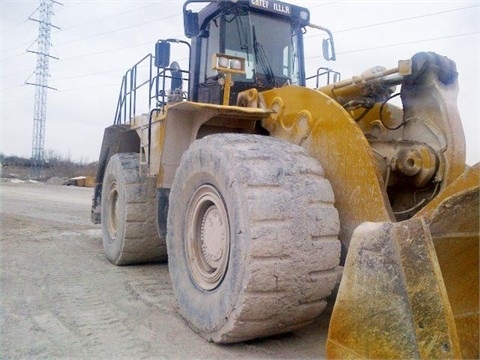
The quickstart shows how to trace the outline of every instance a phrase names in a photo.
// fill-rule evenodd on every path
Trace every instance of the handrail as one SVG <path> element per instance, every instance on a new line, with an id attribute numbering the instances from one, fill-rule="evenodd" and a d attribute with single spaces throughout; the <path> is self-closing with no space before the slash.
<path id="1" fill-rule="evenodd" d="M 148 83 L 148 98 L 143 100 L 147 102 L 148 109 L 141 109 L 149 112 L 154 108 L 159 107 L 163 109 L 168 101 L 166 89 L 166 80 L 175 78 L 167 73 L 168 71 L 181 74 L 181 82 L 187 81 L 187 91 L 182 92 L 181 97 L 184 100 L 189 98 L 188 91 L 190 88 L 190 74 L 189 70 L 183 70 L 170 67 L 154 68 L 155 58 L 151 53 L 146 55 L 125 72 L 121 83 L 114 120 L 114 124 L 123 124 L 130 123 L 132 119 L 136 116 L 138 108 L 139 109 L 137 95 L 140 89 L 145 87 Z M 191 48 L 189 43 L 178 39 L 167 39 L 166 41 L 188 45 L 189 56 L 190 58 Z M 145 80 L 140 80 L 141 68 L 145 65 L 147 68 L 147 75 Z M 153 100 L 156 103 L 152 104 Z"/>
<path id="2" fill-rule="evenodd" d="M 327 75 L 327 84 L 328 86 L 331 82 L 331 74 L 333 74 L 333 83 L 335 83 L 341 80 L 341 74 L 338 72 L 326 67 L 319 67 L 317 70 L 316 75 L 309 76 L 304 80 L 309 80 L 315 78 L 316 80 L 316 87 L 317 89 L 320 85 L 319 84 L 319 80 L 321 76 Z"/>

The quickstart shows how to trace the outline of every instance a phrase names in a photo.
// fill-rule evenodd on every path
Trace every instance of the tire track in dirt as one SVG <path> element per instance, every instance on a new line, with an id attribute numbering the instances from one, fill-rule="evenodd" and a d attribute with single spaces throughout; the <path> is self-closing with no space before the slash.
<path id="1" fill-rule="evenodd" d="M 135 335 L 135 331 L 126 324 L 125 319 L 126 314 L 115 312 L 111 305 L 102 297 L 97 294 L 97 290 L 89 288 L 86 284 L 79 283 L 65 288 L 59 295 L 59 302 L 61 305 L 56 308 L 57 315 L 60 320 L 67 328 L 72 333 L 80 340 L 80 346 L 87 348 L 90 356 L 102 358 L 129 358 L 144 359 L 149 357 L 148 349 L 150 345 L 138 339 Z M 73 307 L 77 310 L 74 312 L 70 311 Z"/>
<path id="2" fill-rule="evenodd" d="M 85 252 L 90 252 L 97 247 L 95 256 L 82 256 L 83 265 L 81 270 L 75 267 L 49 274 L 49 284 L 55 284 L 48 289 L 44 295 L 53 304 L 53 313 L 61 324 L 67 329 L 68 333 L 61 332 L 56 338 L 60 343 L 66 342 L 77 348 L 86 349 L 88 357 L 103 358 L 145 359 L 151 357 L 151 347 L 149 341 L 153 332 L 146 328 L 138 332 L 139 323 L 130 316 L 127 305 L 132 304 L 140 298 L 147 307 L 157 307 L 161 311 L 172 312 L 173 303 L 165 300 L 165 296 L 161 296 L 161 291 L 172 288 L 168 282 L 164 282 L 164 286 L 159 286 L 158 271 L 159 266 L 131 267 L 116 267 L 108 263 L 103 254 L 99 245 L 98 233 L 91 230 L 77 230 L 58 234 L 58 238 L 63 239 L 64 244 L 67 238 L 81 241 Z M 74 264 L 76 255 L 71 253 L 66 255 Z M 92 247 L 92 242 L 98 244 Z M 112 284 L 106 287 L 102 284 Z M 126 279 L 119 282 L 119 278 Z M 138 307 L 137 303 L 132 307 Z M 102 279 L 101 284 L 97 282 Z"/>

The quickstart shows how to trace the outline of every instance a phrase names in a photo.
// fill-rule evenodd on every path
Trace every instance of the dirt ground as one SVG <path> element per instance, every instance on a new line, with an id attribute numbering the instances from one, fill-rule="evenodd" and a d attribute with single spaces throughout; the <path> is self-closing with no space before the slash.
<path id="1" fill-rule="evenodd" d="M 294 333 L 227 346 L 208 343 L 192 331 L 178 313 L 166 264 L 120 267 L 113 266 L 104 258 L 100 226 L 90 223 L 89 218 L 92 189 L 39 184 L 0 183 L 0 359 L 151 359 L 324 359 L 328 319 L 328 314 L 323 315 L 311 326 Z"/>

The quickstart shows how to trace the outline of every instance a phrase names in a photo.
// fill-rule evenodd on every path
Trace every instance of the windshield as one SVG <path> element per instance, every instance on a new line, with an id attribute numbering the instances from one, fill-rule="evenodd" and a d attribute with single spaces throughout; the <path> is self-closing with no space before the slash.
<path id="1" fill-rule="evenodd" d="M 223 15 L 219 24 L 219 19 L 213 20 L 209 29 L 210 36 L 209 43 L 219 41 L 224 44 L 216 51 L 231 55 L 245 58 L 246 75 L 234 75 L 234 81 L 254 82 L 258 86 L 272 87 L 287 84 L 299 84 L 299 71 L 297 51 L 297 42 L 296 29 L 288 22 L 254 13 L 249 13 L 241 8 L 233 8 L 230 14 Z M 209 45 L 210 51 L 214 49 Z M 219 31 L 222 26 L 224 31 Z"/>

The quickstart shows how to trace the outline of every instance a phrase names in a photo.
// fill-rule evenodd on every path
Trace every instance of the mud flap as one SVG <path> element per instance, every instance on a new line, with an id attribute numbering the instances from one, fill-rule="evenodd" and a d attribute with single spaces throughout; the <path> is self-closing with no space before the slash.
<path id="1" fill-rule="evenodd" d="M 347 257 L 344 272 L 331 319 L 327 344 L 327 358 L 419 358 L 423 359 L 444 358 L 478 358 L 479 254 L 479 195 L 477 182 L 476 186 L 446 198 L 430 216 L 414 218 L 400 223 L 364 223 L 355 230 Z"/>
<path id="2" fill-rule="evenodd" d="M 140 140 L 135 131 L 130 129 L 130 125 L 125 124 L 111 125 L 105 129 L 99 159 L 95 181 L 94 193 L 92 201 L 91 216 L 91 221 L 95 224 L 101 224 L 101 193 L 104 173 L 109 160 L 115 154 L 120 153 L 139 152 L 140 146 Z"/>

